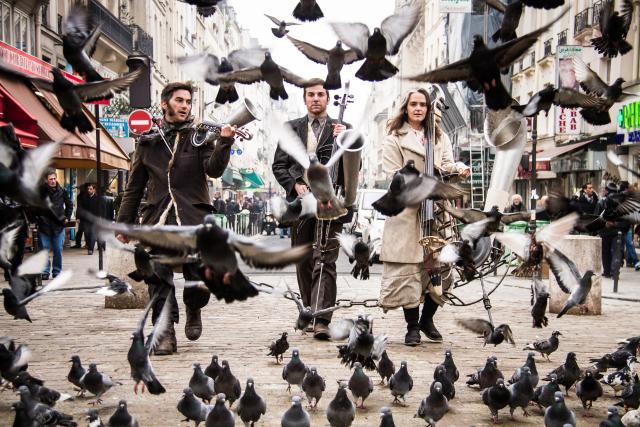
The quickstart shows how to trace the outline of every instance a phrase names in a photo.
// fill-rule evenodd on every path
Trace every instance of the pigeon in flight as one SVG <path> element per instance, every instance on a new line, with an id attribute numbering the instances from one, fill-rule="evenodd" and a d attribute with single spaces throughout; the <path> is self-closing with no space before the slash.
<path id="1" fill-rule="evenodd" d="M 283 38 L 290 31 L 286 29 L 289 26 L 296 25 L 300 25 L 299 23 L 287 22 L 284 20 L 280 20 L 272 16 L 265 14 L 265 16 L 271 20 L 278 28 L 272 28 L 271 30 L 275 37 L 279 38 Z"/>
<path id="2" fill-rule="evenodd" d="M 0 63 L 0 72 L 11 76 L 26 83 L 33 83 L 36 87 L 54 94 L 64 112 L 60 120 L 61 127 L 70 132 L 74 132 L 76 128 L 83 134 L 91 131 L 95 128 L 83 110 L 83 103 L 112 98 L 115 93 L 119 93 L 127 88 L 141 75 L 144 70 L 140 68 L 121 77 L 110 80 L 97 81 L 80 84 L 75 84 L 65 78 L 60 70 L 56 67 L 52 67 L 53 80 L 29 76 L 18 71 L 13 70 L 3 63 Z"/>
<path id="3" fill-rule="evenodd" d="M 599 21 L 601 36 L 592 38 L 591 43 L 597 51 L 607 57 L 613 58 L 619 55 L 624 55 L 632 50 L 632 45 L 625 40 L 633 21 L 634 6 L 632 0 L 622 0 L 621 12 L 615 11 L 615 4 L 614 0 L 603 2 L 600 12 Z"/>
<path id="4" fill-rule="evenodd" d="M 362 280 L 369 280 L 369 268 L 373 262 L 374 249 L 373 244 L 367 244 L 360 238 L 343 232 L 337 236 L 341 247 L 343 251 L 347 256 L 350 264 L 355 263 L 351 273 L 354 278 L 359 278 Z"/>
<path id="5" fill-rule="evenodd" d="M 290 296 L 296 304 L 299 313 L 296 321 L 295 330 L 299 330 L 304 332 L 307 327 L 313 322 L 316 317 L 326 314 L 331 313 L 336 310 L 340 308 L 340 306 L 335 306 L 313 311 L 310 306 L 305 307 L 302 301 L 298 295 L 292 290 L 287 283 L 287 290 L 286 294 L 290 295 Z"/>
<path id="6" fill-rule="evenodd" d="M 76 5 L 71 8 L 65 20 L 61 36 L 64 56 L 75 72 L 82 76 L 87 82 L 102 81 L 103 77 L 96 71 L 90 59 L 95 51 L 97 41 L 101 33 L 101 24 L 97 24 L 92 21 L 88 9 L 82 6 Z"/>
<path id="7" fill-rule="evenodd" d="M 549 297 L 550 299 L 549 287 L 545 282 L 534 276 L 533 282 L 531 289 L 532 294 L 531 303 L 532 307 L 531 314 L 533 322 L 532 326 L 535 328 L 540 328 L 548 326 L 548 320 L 546 313 Z"/>
<path id="8" fill-rule="evenodd" d="M 561 290 L 570 295 L 557 316 L 559 318 L 565 314 L 574 306 L 585 304 L 592 285 L 592 279 L 595 274 L 593 270 L 588 270 L 582 275 L 573 261 L 559 251 L 553 251 L 547 255 L 547 260 Z"/>
<path id="9" fill-rule="evenodd" d="M 342 46 L 342 41 L 338 40 L 333 48 L 329 50 L 321 48 L 306 42 L 287 36 L 288 38 L 298 50 L 310 60 L 317 63 L 327 65 L 328 73 L 323 87 L 328 90 L 340 89 L 342 85 L 340 73 L 344 65 L 353 63 L 361 59 L 355 49 L 345 50 Z"/>
<path id="10" fill-rule="evenodd" d="M 270 86 L 270 97 L 274 100 L 289 98 L 284 86 L 284 81 L 298 87 L 304 87 L 306 80 L 287 69 L 278 65 L 272 58 L 270 52 L 264 53 L 264 60 L 259 66 L 241 69 L 220 76 L 218 80 L 222 83 L 227 83 L 236 82 L 244 84 L 251 84 L 264 81 Z"/>
<path id="11" fill-rule="evenodd" d="M 525 6 L 536 8 L 552 9 L 560 6 L 564 4 L 564 0 L 515 0 L 506 5 L 499 0 L 486 0 L 487 5 L 492 8 L 503 14 L 503 19 L 501 23 L 501 27 L 492 35 L 492 40 L 495 42 L 501 41 L 506 42 L 517 38 L 516 31 L 519 24 L 522 13 Z"/>
<path id="12" fill-rule="evenodd" d="M 454 264 L 462 269 L 462 276 L 468 281 L 473 280 L 477 272 L 474 257 L 474 250 L 479 239 L 483 237 L 487 228 L 490 223 L 495 222 L 493 218 L 486 218 L 479 221 L 468 224 L 463 228 L 460 235 L 461 241 L 447 244 L 443 247 L 438 256 L 438 260 L 443 263 Z"/>
<path id="13" fill-rule="evenodd" d="M 223 3 L 225 0 L 178 0 L 184 3 L 191 5 L 196 6 L 198 14 L 199 14 L 203 17 L 208 17 L 213 16 L 216 11 L 216 7 L 219 3 Z"/>
<path id="14" fill-rule="evenodd" d="M 240 99 L 235 86 L 235 82 L 220 81 L 220 77 L 228 74 L 233 71 L 251 67 L 259 67 L 263 60 L 267 50 L 263 48 L 250 48 L 248 49 L 240 49 L 232 51 L 225 57 L 219 57 L 213 54 L 205 53 L 197 55 L 181 57 L 177 58 L 177 62 L 185 67 L 186 70 L 197 79 L 202 80 L 212 85 L 221 86 L 214 101 L 218 104 L 232 103 Z"/>
<path id="15" fill-rule="evenodd" d="M 398 72 L 398 68 L 386 59 L 386 56 L 392 56 L 397 54 L 403 41 L 416 27 L 422 15 L 422 11 L 419 2 L 413 4 L 405 5 L 396 13 L 384 19 L 380 26 L 375 28 L 372 35 L 367 25 L 360 23 L 334 23 L 330 24 L 339 39 L 346 45 L 352 48 L 360 59 L 366 59 L 356 74 L 357 78 L 367 81 L 380 81 L 390 78 Z"/>
<path id="16" fill-rule="evenodd" d="M 456 322 L 461 326 L 473 332 L 481 334 L 484 339 L 484 345 L 489 344 L 498 345 L 505 341 L 515 346 L 515 342 L 513 338 L 513 334 L 508 324 L 502 324 L 496 327 L 494 327 L 492 323 L 483 319 L 476 318 L 472 319 L 460 319 Z"/>
<path id="17" fill-rule="evenodd" d="M 270 203 L 272 213 L 281 226 L 291 226 L 299 220 L 304 218 L 316 216 L 317 212 L 317 201 L 310 191 L 299 196 L 291 202 L 287 202 L 285 198 L 277 196 L 271 198 Z"/>
<path id="18" fill-rule="evenodd" d="M 500 70 L 507 68 L 529 50 L 537 42 L 538 37 L 550 29 L 556 21 L 566 14 L 569 8 L 565 8 L 562 13 L 548 24 L 534 31 L 494 48 L 488 48 L 479 34 L 474 36 L 473 49 L 469 57 L 425 73 L 409 77 L 408 80 L 433 83 L 444 83 L 460 81 L 465 81 L 472 90 L 484 93 L 487 107 L 493 110 L 505 109 L 511 105 L 512 98 L 500 80 Z"/>
<path id="19" fill-rule="evenodd" d="M 545 88 L 533 95 L 526 105 L 513 105 L 510 107 L 527 117 L 531 117 L 536 115 L 543 110 L 547 116 L 552 105 L 556 105 L 568 108 L 599 108 L 605 105 L 605 101 L 601 98 L 592 96 L 567 88 L 556 88 L 551 84 L 546 84 Z"/>
<path id="20" fill-rule="evenodd" d="M 574 57 L 573 60 L 576 78 L 580 83 L 581 88 L 588 94 L 601 97 L 604 102 L 601 106 L 592 108 L 584 108 L 579 112 L 587 122 L 593 125 L 605 125 L 611 122 L 609 110 L 615 103 L 633 99 L 638 95 L 622 92 L 622 84 L 626 81 L 622 78 L 617 78 L 612 85 L 608 85 L 592 70 L 580 58 Z"/>
<path id="21" fill-rule="evenodd" d="M 292 16 L 301 21 L 309 21 L 307 22 L 315 21 L 325 16 L 324 15 L 318 4 L 316 0 L 300 0 L 292 12 Z"/>

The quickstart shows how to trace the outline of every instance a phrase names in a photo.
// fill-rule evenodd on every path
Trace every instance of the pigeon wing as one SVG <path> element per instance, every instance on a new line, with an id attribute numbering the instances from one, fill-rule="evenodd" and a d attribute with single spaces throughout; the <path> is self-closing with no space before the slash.
<path id="1" fill-rule="evenodd" d="M 480 238 L 484 234 L 487 227 L 493 220 L 492 218 L 486 218 L 479 221 L 474 222 L 466 225 L 462 231 L 461 236 L 463 240 L 467 240 L 470 242 L 474 242 Z"/>
<path id="2" fill-rule="evenodd" d="M 499 328 L 502 329 L 505 340 L 509 343 L 515 346 L 515 343 L 512 330 L 508 324 L 503 324 L 499 325 Z"/>
<path id="3" fill-rule="evenodd" d="M 22 172 L 20 179 L 24 187 L 35 191 L 42 183 L 44 173 L 45 173 L 51 163 L 52 159 L 58 152 L 59 144 L 57 143 L 50 143 L 41 145 L 34 149 L 28 150 L 22 160 Z"/>
<path id="4" fill-rule="evenodd" d="M 288 124 L 284 123 L 284 120 L 275 114 L 270 114 L 267 118 L 267 125 L 278 141 L 278 146 L 298 163 L 306 169 L 309 167 L 310 163 L 308 154 L 304 145 L 298 136 Z"/>
<path id="5" fill-rule="evenodd" d="M 602 96 L 608 88 L 608 85 L 592 70 L 586 65 L 583 60 L 577 57 L 573 57 L 573 63 L 576 77 L 580 84 L 580 85 L 587 93 Z"/>
<path id="6" fill-rule="evenodd" d="M 220 82 L 236 82 L 244 84 L 250 84 L 262 81 L 263 79 L 262 73 L 260 67 L 251 67 L 242 69 L 220 76 L 219 79 Z"/>
<path id="7" fill-rule="evenodd" d="M 287 36 L 288 38 L 297 49 L 310 60 L 317 63 L 322 64 L 326 64 L 329 59 L 329 51 L 306 42 Z"/>
<path id="8" fill-rule="evenodd" d="M 315 311 L 312 315 L 315 317 L 325 314 L 331 313 L 343 307 L 339 306 L 334 306 L 332 307 L 331 307 Z"/>
<path id="9" fill-rule="evenodd" d="M 7 65 L 6 66 L 4 61 L 0 60 L 0 71 L 1 73 L 22 81 L 25 82 L 30 82 L 34 84 L 38 87 L 49 92 L 53 92 L 53 85 L 51 80 L 33 77 L 27 75 L 15 70 Z"/>
<path id="10" fill-rule="evenodd" d="M 404 204 L 408 206 L 414 206 L 420 203 L 427 198 L 433 200 L 454 199 L 463 196 L 465 191 L 454 185 L 444 183 L 432 177 L 425 175 L 421 175 L 420 177 L 407 183 L 405 190 L 401 193 L 399 197 Z"/>
<path id="11" fill-rule="evenodd" d="M 160 314 L 156 320 L 151 333 L 148 337 L 145 344 L 145 349 L 148 355 L 156 347 L 162 337 L 164 336 L 168 329 L 170 322 L 172 322 L 171 318 L 172 300 L 171 298 L 166 298 Z M 169 287 L 166 292 L 170 292 Z"/>
<path id="12" fill-rule="evenodd" d="M 530 219 L 531 213 L 528 211 L 520 211 L 522 212 L 507 213 L 502 215 L 501 218 L 501 222 L 504 224 L 509 224 L 516 221 L 527 221 Z"/>
<path id="13" fill-rule="evenodd" d="M 2 230 L 0 240 L 0 259 L 8 260 L 12 259 L 15 253 L 15 244 L 18 233 L 21 227 L 21 222 L 15 221 L 4 229 Z"/>
<path id="14" fill-rule="evenodd" d="M 545 243 L 550 247 L 554 248 L 556 243 L 560 241 L 572 231 L 579 217 L 577 213 L 574 212 L 564 216 L 557 220 L 552 222 L 547 226 L 536 232 L 536 241 L 540 243 Z"/>
<path id="15" fill-rule="evenodd" d="M 17 273 L 18 276 L 32 275 L 37 274 L 41 274 L 48 260 L 48 250 L 42 250 L 37 253 L 27 258 L 22 263 L 18 268 Z"/>
<path id="16" fill-rule="evenodd" d="M 349 337 L 351 331 L 355 324 L 355 321 L 352 319 L 342 319 L 338 321 L 331 322 L 329 326 L 329 333 L 332 340 L 343 340 Z"/>
<path id="17" fill-rule="evenodd" d="M 398 13 L 391 15 L 383 20 L 380 29 L 386 40 L 387 50 L 387 54 L 394 55 L 398 53 L 400 46 L 403 41 L 414 29 L 418 23 L 421 17 L 421 7 L 417 2 L 410 6 L 406 6 L 401 8 Z"/>
<path id="18" fill-rule="evenodd" d="M 282 75 L 284 81 L 285 81 L 295 86 L 302 88 L 306 84 L 307 80 L 297 75 L 291 71 L 283 67 L 280 67 L 280 71 Z"/>
<path id="19" fill-rule="evenodd" d="M 293 291 L 287 283 L 286 285 L 288 292 L 293 300 L 296 304 L 299 312 L 301 312 L 305 309 L 300 299 L 297 294 Z"/>
<path id="20" fill-rule="evenodd" d="M 281 25 L 281 21 L 274 17 L 266 14 L 263 14 L 272 21 L 276 26 L 280 26 Z"/>
<path id="21" fill-rule="evenodd" d="M 459 209 L 452 205 L 445 203 L 443 206 L 444 210 L 457 219 L 466 224 L 475 222 L 480 221 L 488 217 L 486 213 L 476 209 Z"/>
<path id="22" fill-rule="evenodd" d="M 531 239 L 529 235 L 525 234 L 515 233 L 506 233 L 498 232 L 493 234 L 494 237 L 522 259 L 528 259 L 528 249 L 531 243 Z"/>
<path id="23" fill-rule="evenodd" d="M 602 99 L 585 94 L 572 89 L 561 88 L 556 90 L 553 101 L 553 104 L 569 108 L 575 108 L 579 107 L 586 108 L 601 107 L 606 102 Z"/>
<path id="24" fill-rule="evenodd" d="M 359 58 L 365 58 L 368 46 L 368 40 L 370 36 L 369 28 L 365 24 L 359 23 L 329 23 L 339 39 L 346 45 L 352 48 L 357 54 Z"/>
<path id="25" fill-rule="evenodd" d="M 235 50 L 230 53 L 227 58 L 233 67 L 235 69 L 239 69 L 259 67 L 264 60 L 265 56 L 269 49 L 255 47 L 257 48 L 239 49 Z"/>
<path id="26" fill-rule="evenodd" d="M 72 275 L 72 271 L 66 270 L 68 271 L 63 271 L 54 278 L 45 286 L 38 291 L 25 298 L 19 302 L 19 305 L 25 305 L 32 300 L 49 292 L 57 289 L 61 287 L 67 283 L 70 279 Z"/>
<path id="27" fill-rule="evenodd" d="M 473 319 L 458 319 L 457 322 L 459 325 L 473 332 L 483 335 L 489 334 L 493 331 L 493 327 L 489 321 L 483 319 L 475 318 Z"/>
<path id="28" fill-rule="evenodd" d="M 198 55 L 180 57 L 175 60 L 181 65 L 182 65 L 189 74 L 201 80 L 206 80 L 212 83 L 216 82 L 219 75 L 218 70 L 220 65 L 220 61 L 218 57 L 207 53 Z"/>
<path id="29" fill-rule="evenodd" d="M 623 21 L 623 34 L 626 36 L 631 26 L 633 13 L 633 4 L 631 0 L 622 0 L 622 4 L 620 12 L 620 16 L 622 17 Z"/>
<path id="30" fill-rule="evenodd" d="M 345 254 L 350 258 L 354 258 L 353 248 L 357 241 L 357 239 L 354 235 L 343 232 L 337 235 L 338 240 L 341 247 Z"/>
<path id="31" fill-rule="evenodd" d="M 435 83 L 446 83 L 451 82 L 475 80 L 470 64 L 469 58 L 466 58 L 430 71 L 420 74 L 403 78 L 407 80 Z"/>
<path id="32" fill-rule="evenodd" d="M 547 257 L 550 267 L 559 285 L 563 292 L 570 294 L 571 292 L 579 283 L 581 276 L 575 263 L 558 250 L 553 250 Z"/>
<path id="33" fill-rule="evenodd" d="M 124 90 L 137 80 L 144 70 L 143 66 L 121 77 L 110 80 L 105 80 L 82 84 L 74 86 L 74 91 L 83 102 L 89 102 L 102 99 Z"/>
<path id="34" fill-rule="evenodd" d="M 251 267 L 265 269 L 281 269 L 288 265 L 300 262 L 304 258 L 311 252 L 312 248 L 310 244 L 295 246 L 286 249 L 274 248 L 270 246 L 263 245 L 251 239 L 243 237 L 229 231 L 227 244 L 240 254 L 241 258 Z"/>

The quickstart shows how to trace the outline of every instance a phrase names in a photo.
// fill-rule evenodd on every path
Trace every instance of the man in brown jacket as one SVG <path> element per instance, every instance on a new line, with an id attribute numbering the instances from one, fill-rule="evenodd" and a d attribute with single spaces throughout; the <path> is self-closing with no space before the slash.
<path id="1" fill-rule="evenodd" d="M 141 212 L 142 224 L 191 225 L 201 224 L 205 215 L 210 213 L 205 206 L 211 203 L 208 190 L 207 177 L 221 177 L 230 159 L 230 151 L 235 133 L 235 126 L 224 125 L 217 143 L 206 143 L 197 148 L 192 145 L 191 140 L 194 130 L 191 112 L 193 87 L 186 83 L 170 83 L 162 90 L 161 105 L 164 115 L 161 133 L 154 132 L 140 137 L 134 154 L 133 163 L 117 220 L 124 223 L 137 223 L 139 205 L 146 189 L 146 202 Z M 195 288 L 184 289 L 183 295 L 186 311 L 185 333 L 188 339 L 196 340 L 201 336 L 202 328 L 200 311 L 209 301 L 210 292 Z M 172 321 L 168 333 L 163 337 L 155 351 L 159 355 L 167 355 L 178 351 L 173 323 L 178 323 L 178 309 L 173 287 L 169 297 L 173 300 Z M 193 265 L 184 265 L 183 270 L 185 280 L 200 280 Z M 152 308 L 152 320 L 154 324 L 166 299 L 159 297 Z M 151 279 L 147 281 L 150 297 L 165 286 Z M 119 235 L 118 239 L 124 242 L 128 241 L 125 236 Z"/>

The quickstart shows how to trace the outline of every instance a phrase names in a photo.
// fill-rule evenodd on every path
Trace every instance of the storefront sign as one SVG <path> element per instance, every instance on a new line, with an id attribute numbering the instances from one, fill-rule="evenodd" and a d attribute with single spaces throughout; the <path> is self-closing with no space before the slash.
<path id="1" fill-rule="evenodd" d="M 101 116 L 100 121 L 101 125 L 109 132 L 112 137 L 117 138 L 124 138 L 129 137 L 129 133 L 128 122 L 126 118 L 102 118 Z"/>
<path id="2" fill-rule="evenodd" d="M 472 13 L 472 0 L 440 0 L 440 13 Z"/>
<path id="3" fill-rule="evenodd" d="M 579 90 L 579 82 L 576 77 L 573 61 L 574 56 L 580 58 L 582 55 L 583 46 L 557 46 L 558 70 L 558 87 Z M 581 120 L 576 108 L 566 108 L 557 106 L 555 109 L 555 130 L 556 134 L 562 134 L 575 135 L 580 134 L 580 124 Z"/>
<path id="4" fill-rule="evenodd" d="M 617 119 L 617 127 L 616 144 L 636 144 L 640 143 L 640 101 L 635 101 L 621 107 L 618 112 Z"/>

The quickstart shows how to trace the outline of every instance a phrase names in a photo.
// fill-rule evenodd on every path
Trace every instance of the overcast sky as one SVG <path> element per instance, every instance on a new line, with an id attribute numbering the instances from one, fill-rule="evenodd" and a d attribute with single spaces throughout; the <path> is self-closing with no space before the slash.
<path id="1" fill-rule="evenodd" d="M 278 64 L 305 78 L 317 77 L 326 78 L 326 66 L 314 63 L 301 54 L 286 38 L 278 39 L 272 34 L 271 29 L 274 25 L 264 14 L 268 14 L 281 20 L 284 19 L 288 22 L 298 22 L 290 15 L 298 2 L 294 0 L 227 0 L 237 12 L 238 20 L 241 26 L 248 29 L 261 45 L 270 49 L 274 59 Z M 337 38 L 327 22 L 361 22 L 367 24 L 371 30 L 380 24 L 382 20 L 393 12 L 395 0 L 317 0 L 325 17 L 318 21 L 290 27 L 290 36 L 329 50 L 335 45 Z M 343 86 L 347 80 L 351 80 L 351 91 L 355 96 L 355 103 L 348 108 L 345 114 L 345 120 L 352 123 L 360 119 L 372 83 L 355 79 L 355 73 L 361 65 L 362 61 L 343 67 L 341 75 Z M 299 99 L 302 106 L 301 95 L 294 86 L 285 84 L 289 96 Z M 337 107 L 330 107 L 329 114 L 337 118 Z M 331 96 L 337 94 L 341 91 L 332 91 Z"/>

